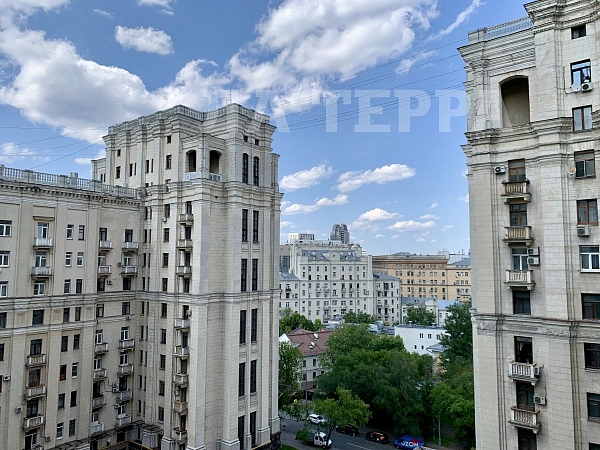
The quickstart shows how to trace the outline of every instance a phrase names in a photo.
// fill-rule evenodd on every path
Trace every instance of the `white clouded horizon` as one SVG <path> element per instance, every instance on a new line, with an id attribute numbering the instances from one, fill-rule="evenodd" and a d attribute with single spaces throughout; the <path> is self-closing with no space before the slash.
<path id="1" fill-rule="evenodd" d="M 333 168 L 325 164 L 321 164 L 310 169 L 299 171 L 289 175 L 284 176 L 279 183 L 281 188 L 288 192 L 291 192 L 296 190 L 310 187 L 318 184 L 321 180 L 329 177 L 333 172 Z"/>
<path id="2" fill-rule="evenodd" d="M 150 53 L 155 53 L 161 55 L 167 55 L 173 53 L 173 49 L 171 37 L 162 30 L 157 30 L 151 27 L 145 28 L 144 27 L 132 28 L 117 26 L 115 29 L 115 38 L 118 43 L 126 49 L 133 49 L 139 51 Z"/>
<path id="3" fill-rule="evenodd" d="M 337 189 L 342 192 L 349 192 L 358 189 L 362 186 L 375 183 L 381 185 L 391 182 L 404 180 L 413 177 L 416 173 L 415 169 L 403 164 L 392 164 L 380 167 L 373 170 L 349 171 L 341 174 L 337 179 L 338 184 Z"/>
<path id="4" fill-rule="evenodd" d="M 400 221 L 389 227 L 387 229 L 398 231 L 408 232 L 413 231 L 418 231 L 434 227 L 436 223 L 433 221 L 421 222 L 410 220 L 406 221 Z"/>
<path id="5" fill-rule="evenodd" d="M 282 211 L 281 215 L 308 214 L 314 212 L 326 206 L 339 206 L 344 205 L 348 203 L 348 196 L 344 194 L 339 194 L 334 198 L 332 199 L 324 197 L 317 200 L 314 204 L 310 205 L 300 204 L 292 204 L 288 206 Z"/>

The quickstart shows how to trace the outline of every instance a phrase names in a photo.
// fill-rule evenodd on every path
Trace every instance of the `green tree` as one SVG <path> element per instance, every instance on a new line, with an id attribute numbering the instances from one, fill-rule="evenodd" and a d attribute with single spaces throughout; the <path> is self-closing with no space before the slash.
<path id="1" fill-rule="evenodd" d="M 298 328 L 302 328 L 311 331 L 318 331 L 321 327 L 319 322 L 319 326 L 310 320 L 303 316 L 297 313 L 293 313 L 287 317 L 282 316 L 280 320 L 279 327 L 279 335 L 289 333 Z"/>
<path id="2" fill-rule="evenodd" d="M 379 319 L 376 317 L 368 314 L 361 311 L 358 312 L 358 314 L 352 311 L 345 314 L 344 319 L 345 323 L 356 324 L 372 324 L 374 323 Z"/>
<path id="3" fill-rule="evenodd" d="M 424 306 L 415 307 L 413 306 L 408 306 L 406 312 L 405 323 L 411 323 L 419 325 L 430 326 L 436 323 L 436 317 L 434 313 L 430 311 Z"/>
<path id="4" fill-rule="evenodd" d="M 347 424 L 352 424 L 356 426 L 363 426 L 370 420 L 371 416 L 369 409 L 369 405 L 356 396 L 349 390 L 337 388 L 335 394 L 336 398 L 327 398 L 323 400 L 317 400 L 314 404 L 314 410 L 318 413 L 324 415 L 326 419 L 325 427 L 327 431 L 326 443 L 330 438 L 332 433 L 336 426 L 343 427 Z"/>
<path id="5" fill-rule="evenodd" d="M 292 344 L 287 342 L 280 342 L 279 347 L 279 405 L 284 411 L 297 395 L 300 390 L 300 380 L 302 368 L 302 363 L 303 357 L 299 349 Z"/>
<path id="6" fill-rule="evenodd" d="M 446 309 L 449 313 L 444 326 L 446 333 L 439 342 L 445 347 L 442 358 L 442 361 L 450 360 L 448 362 L 452 364 L 459 363 L 472 363 L 473 359 L 473 342 L 472 327 L 470 309 L 470 303 L 458 304 L 451 305 Z"/>

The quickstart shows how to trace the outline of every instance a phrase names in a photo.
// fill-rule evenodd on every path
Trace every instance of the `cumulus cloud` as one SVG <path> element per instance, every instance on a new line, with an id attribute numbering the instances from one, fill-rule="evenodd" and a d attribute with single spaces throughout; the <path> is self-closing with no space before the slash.
<path id="1" fill-rule="evenodd" d="M 321 164 L 310 169 L 304 170 L 288 175 L 284 176 L 280 182 L 280 187 L 288 192 L 294 191 L 298 189 L 307 188 L 319 183 L 321 179 L 329 177 L 333 172 L 332 167 L 324 164 Z"/>
<path id="2" fill-rule="evenodd" d="M 437 202 L 435 202 L 431 204 L 427 209 L 434 209 L 438 207 L 439 206 Z"/>
<path id="3" fill-rule="evenodd" d="M 339 194 L 332 199 L 326 197 L 318 199 L 315 203 L 311 205 L 299 204 L 292 204 L 288 206 L 283 210 L 281 214 L 283 215 L 306 214 L 314 212 L 326 206 L 340 206 L 348 203 L 348 196 L 344 194 Z"/>
<path id="4" fill-rule="evenodd" d="M 137 4 L 141 6 L 156 6 L 164 8 L 170 9 L 175 0 L 137 0 Z"/>
<path id="5" fill-rule="evenodd" d="M 146 28 L 142 27 L 135 28 L 131 28 L 120 26 L 115 27 L 115 38 L 117 42 L 127 49 L 133 49 L 139 51 L 150 53 L 154 53 L 162 55 L 173 53 L 171 37 L 162 30 L 156 30 L 150 27 Z"/>
<path id="6" fill-rule="evenodd" d="M 385 210 L 379 208 L 375 208 L 364 213 L 360 215 L 358 219 L 350 225 L 351 228 L 358 229 L 364 229 L 368 228 L 375 222 L 393 219 L 401 216 L 396 213 L 389 212 Z"/>
<path id="7" fill-rule="evenodd" d="M 406 221 L 400 221 L 389 227 L 387 229 L 406 232 L 407 231 L 418 231 L 430 228 L 436 225 L 434 221 L 421 222 L 410 220 Z"/>
<path id="8" fill-rule="evenodd" d="M 377 239 L 385 237 L 385 235 L 381 234 L 377 234 L 376 233 L 375 238 L 379 238 Z"/>
<path id="9" fill-rule="evenodd" d="M 425 239 L 421 237 L 418 238 L 414 241 L 417 243 L 421 243 L 426 242 L 426 239 Z"/>
<path id="10" fill-rule="evenodd" d="M 420 220 L 435 220 L 439 219 L 439 217 L 433 214 L 427 214 L 420 217 Z"/>
<path id="11" fill-rule="evenodd" d="M 294 226 L 293 222 L 289 221 L 283 221 L 281 222 L 280 223 L 280 227 L 281 229 L 286 228 L 290 228 Z"/>
<path id="12" fill-rule="evenodd" d="M 30 160 L 42 161 L 46 161 L 50 159 L 48 157 L 40 156 L 38 152 L 25 148 L 20 147 L 13 142 L 5 142 L 0 147 L 0 163 L 6 164 L 10 164 L 16 161 Z"/>
<path id="13" fill-rule="evenodd" d="M 455 226 L 453 225 L 446 225 L 441 228 L 441 231 L 444 232 L 449 230 L 453 228 Z"/>
<path id="14" fill-rule="evenodd" d="M 458 199 L 465 203 L 469 203 L 470 199 L 469 198 L 469 194 L 465 195 L 467 196 L 461 197 Z"/>
<path id="15" fill-rule="evenodd" d="M 399 181 L 413 177 L 416 174 L 415 169 L 402 164 L 392 164 L 380 167 L 373 170 L 353 171 L 346 172 L 340 175 L 337 181 L 339 183 L 337 189 L 343 192 L 348 192 L 359 188 L 365 185 L 374 183 L 380 185 L 395 181 Z"/>
<path id="16" fill-rule="evenodd" d="M 94 13 L 111 19 L 114 17 L 112 13 L 106 11 L 101 9 L 93 9 L 93 11 Z"/>

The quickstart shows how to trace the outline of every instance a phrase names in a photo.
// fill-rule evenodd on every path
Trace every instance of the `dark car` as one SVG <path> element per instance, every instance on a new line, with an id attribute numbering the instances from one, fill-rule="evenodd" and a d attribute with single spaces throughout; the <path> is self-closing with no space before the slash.
<path id="1" fill-rule="evenodd" d="M 377 431 L 371 431 L 366 433 L 366 438 L 367 440 L 377 442 L 381 444 L 386 444 L 389 442 L 389 438 L 387 434 L 383 432 Z"/>
<path id="2" fill-rule="evenodd" d="M 353 425 L 349 424 L 348 424 L 344 427 L 336 426 L 336 431 L 340 433 L 344 433 L 348 435 L 355 436 L 359 435 L 359 431 L 357 427 Z"/>
<path id="3" fill-rule="evenodd" d="M 395 440 L 394 441 L 394 446 L 396 449 L 407 450 L 411 450 L 419 448 L 424 445 L 424 440 L 422 437 L 418 437 L 409 435 L 405 435 L 400 438 Z"/>

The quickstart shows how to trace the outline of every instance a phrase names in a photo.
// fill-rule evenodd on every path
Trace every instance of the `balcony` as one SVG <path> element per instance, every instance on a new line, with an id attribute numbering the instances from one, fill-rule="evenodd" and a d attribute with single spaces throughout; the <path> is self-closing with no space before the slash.
<path id="1" fill-rule="evenodd" d="M 52 248 L 53 246 L 53 239 L 51 238 L 34 238 L 34 247 L 39 248 Z"/>
<path id="2" fill-rule="evenodd" d="M 185 276 L 185 277 L 193 275 L 192 274 L 192 267 L 190 266 L 177 266 L 176 269 L 176 275 L 181 276 Z"/>
<path id="3" fill-rule="evenodd" d="M 138 242 L 134 242 L 126 241 L 128 242 L 123 242 L 122 247 L 123 250 L 136 251 L 139 249 L 139 244 Z"/>
<path id="4" fill-rule="evenodd" d="M 189 357 L 189 347 L 176 346 L 174 350 L 174 356 L 186 359 Z"/>
<path id="5" fill-rule="evenodd" d="M 193 222 L 194 218 L 193 219 L 193 214 L 179 214 L 178 221 L 180 223 L 184 223 L 189 225 L 194 223 Z"/>
<path id="6" fill-rule="evenodd" d="M 100 240 L 99 243 L 99 249 L 104 250 L 109 250 L 113 248 L 113 246 L 112 241 L 102 240 Z"/>
<path id="7" fill-rule="evenodd" d="M 512 361 L 509 364 L 509 369 L 508 374 L 509 378 L 513 381 L 520 381 L 529 382 L 535 386 L 539 378 L 541 370 L 541 367 L 539 367 L 535 364 L 531 364 Z"/>
<path id="8" fill-rule="evenodd" d="M 533 241 L 531 234 L 531 226 L 524 226 L 522 227 L 505 227 L 505 233 L 504 242 L 510 245 L 516 244 L 530 246 Z"/>
<path id="9" fill-rule="evenodd" d="M 521 200 L 527 202 L 531 201 L 531 194 L 528 189 L 529 184 L 529 180 L 524 181 L 514 182 L 503 181 L 503 192 L 501 195 L 505 203 L 509 203 L 513 200 Z"/>
<path id="10" fill-rule="evenodd" d="M 128 265 L 123 265 L 121 268 L 121 274 L 125 276 L 132 276 L 137 275 L 138 270 L 138 266 Z"/>
<path id="11" fill-rule="evenodd" d="M 52 267 L 46 266 L 42 266 L 44 267 L 33 267 L 31 272 L 33 277 L 49 277 L 53 275 L 53 272 Z"/>
<path id="12" fill-rule="evenodd" d="M 197 177 L 197 173 L 195 172 L 186 172 L 185 175 L 185 181 L 191 181 L 196 179 Z"/>
<path id="13" fill-rule="evenodd" d="M 525 428 L 530 430 L 537 434 L 541 428 L 541 424 L 538 420 L 539 411 L 531 411 L 520 409 L 517 407 L 511 407 L 511 417 L 509 423 L 514 426 L 520 428 Z"/>
<path id="14" fill-rule="evenodd" d="M 189 329 L 190 327 L 190 320 L 188 319 L 176 318 L 175 321 L 174 327 L 177 329 Z"/>
<path id="15" fill-rule="evenodd" d="M 117 394 L 117 400 L 123 402 L 131 400 L 133 397 L 133 391 L 131 390 L 126 390 L 124 391 L 119 391 Z"/>
<path id="16" fill-rule="evenodd" d="M 39 354 L 37 355 L 31 355 L 27 357 L 27 366 L 30 367 L 45 365 L 46 363 L 46 355 L 44 354 Z"/>
<path id="17" fill-rule="evenodd" d="M 37 385 L 39 386 L 34 386 L 28 387 L 27 386 L 25 395 L 26 399 L 32 399 L 37 397 L 41 397 L 46 395 L 46 386 L 44 385 Z"/>
<path id="18" fill-rule="evenodd" d="M 26 431 L 27 430 L 43 426 L 45 421 L 43 415 L 37 415 L 37 416 L 26 418 L 23 421 L 23 427 Z"/>
<path id="19" fill-rule="evenodd" d="M 95 381 L 99 381 L 105 379 L 107 376 L 107 371 L 105 368 L 101 368 L 99 369 L 95 369 L 93 372 L 93 380 Z"/>
<path id="20" fill-rule="evenodd" d="M 528 290 L 532 290 L 536 283 L 532 279 L 532 270 L 506 270 L 506 275 L 505 284 L 510 288 L 521 288 L 525 287 Z"/>
<path id="21" fill-rule="evenodd" d="M 133 339 L 122 339 L 119 341 L 118 348 L 121 350 L 129 350 L 134 348 L 135 346 L 135 339 L 131 338 Z"/>
<path id="22" fill-rule="evenodd" d="M 173 383 L 180 386 L 186 386 L 188 383 L 188 374 L 183 374 L 175 373 L 173 376 Z"/>
<path id="23" fill-rule="evenodd" d="M 126 376 L 130 375 L 134 373 L 134 365 L 132 364 L 121 364 L 123 365 L 119 365 L 117 372 L 118 376 Z"/>
<path id="24" fill-rule="evenodd" d="M 209 173 L 209 179 L 212 181 L 221 182 L 221 174 L 211 173 Z"/>
<path id="25" fill-rule="evenodd" d="M 177 248 L 184 249 L 189 249 L 193 247 L 193 241 L 190 239 L 178 239 L 177 242 Z"/>
<path id="26" fill-rule="evenodd" d="M 92 399 L 92 408 L 94 409 L 103 407 L 106 403 L 105 397 L 104 396 L 100 396 Z"/>
<path id="27" fill-rule="evenodd" d="M 115 424 L 115 428 L 122 428 L 127 426 L 131 424 L 132 420 L 131 421 L 131 416 L 127 414 L 125 414 L 117 416 Z"/>
<path id="28" fill-rule="evenodd" d="M 181 414 L 186 412 L 188 408 L 188 406 L 187 402 L 183 402 L 175 400 L 173 402 L 173 410 L 176 412 Z"/>
<path id="29" fill-rule="evenodd" d="M 91 436 L 104 432 L 105 426 L 104 428 L 104 423 L 100 422 L 95 422 L 90 425 L 90 434 Z"/>
<path id="30" fill-rule="evenodd" d="M 111 267 L 110 265 L 101 265 L 99 266 L 98 267 L 98 275 L 101 276 L 106 276 L 111 275 L 112 272 Z"/>
<path id="31" fill-rule="evenodd" d="M 109 344 L 107 343 L 96 343 L 95 346 L 95 352 L 96 354 L 105 353 L 109 351 Z"/>
<path id="32" fill-rule="evenodd" d="M 180 443 L 187 441 L 187 431 L 185 430 L 181 430 L 178 428 L 172 429 L 172 433 L 171 438 L 176 441 Z"/>

